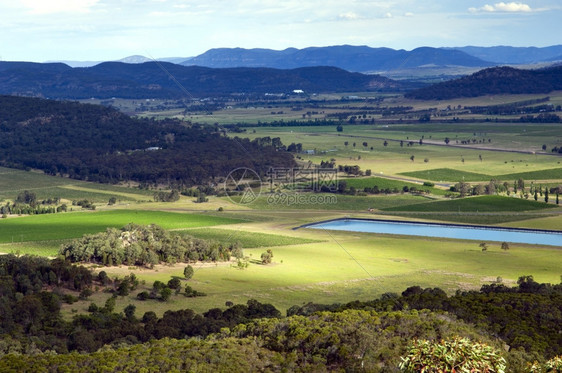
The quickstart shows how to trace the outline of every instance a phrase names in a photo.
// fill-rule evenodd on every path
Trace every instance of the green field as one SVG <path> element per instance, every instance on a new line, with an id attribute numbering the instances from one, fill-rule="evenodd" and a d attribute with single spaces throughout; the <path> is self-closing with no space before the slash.
<path id="1" fill-rule="evenodd" d="M 406 186 L 410 189 L 415 188 L 419 191 L 427 191 L 435 195 L 442 195 L 449 194 L 450 191 L 405 181 L 391 179 L 379 177 L 366 177 L 364 178 L 353 178 L 343 179 L 349 187 L 353 186 L 359 191 L 366 187 L 372 187 L 376 186 L 380 189 L 397 189 L 402 192 L 404 186 Z"/>
<path id="2" fill-rule="evenodd" d="M 242 220 L 199 214 L 186 214 L 156 211 L 128 210 L 113 210 L 109 211 L 70 213 L 39 215 L 5 219 L 0 220 L 0 243 L 56 240 L 80 237 L 85 234 L 89 234 L 103 231 L 108 227 L 120 228 L 129 223 L 146 224 L 154 223 L 168 229 L 190 228 L 226 224 L 240 223 Z"/>
<path id="3" fill-rule="evenodd" d="M 262 233 L 258 232 L 250 232 L 240 229 L 227 229 L 205 228 L 199 228 L 197 229 L 190 229 L 180 232 L 180 234 L 186 234 L 197 238 L 215 240 L 221 242 L 231 243 L 232 242 L 239 242 L 244 249 L 251 248 L 270 247 L 302 244 L 318 242 L 318 240 L 309 239 L 284 235 Z"/>
<path id="4" fill-rule="evenodd" d="M 490 175 L 472 172 L 462 171 L 446 168 L 440 169 L 435 169 L 424 171 L 405 172 L 400 174 L 403 175 L 426 180 L 439 181 L 459 182 L 462 181 L 468 182 L 475 181 L 488 181 L 494 177 Z"/>
<path id="5" fill-rule="evenodd" d="M 287 193 L 285 197 L 277 197 L 273 194 L 263 194 L 250 204 L 248 206 L 254 209 L 261 210 L 306 210 L 329 211 L 335 210 L 356 211 L 365 211 L 371 208 L 376 209 L 427 202 L 428 198 L 424 196 L 419 196 L 407 194 L 403 194 L 393 195 L 392 198 L 382 195 L 368 196 L 358 196 L 326 194 Z M 293 198 L 300 198 L 297 196 L 302 196 L 302 200 L 294 202 Z M 239 201 L 242 197 L 233 197 L 233 201 Z"/>
<path id="6" fill-rule="evenodd" d="M 442 168 L 444 169 L 434 169 L 425 171 L 405 172 L 400 174 L 426 180 L 458 182 L 461 181 L 469 182 L 480 181 L 487 181 L 494 179 L 505 181 L 509 181 L 521 179 L 528 180 L 562 180 L 562 168 L 557 168 L 533 171 L 513 173 L 500 175 L 493 175 L 456 170 L 454 169 Z"/>
<path id="7" fill-rule="evenodd" d="M 271 265 L 250 264 L 247 269 L 241 270 L 232 265 L 195 265 L 195 274 L 189 285 L 209 295 L 199 298 L 187 298 L 175 295 L 169 303 L 155 301 L 137 302 L 134 297 L 136 293 L 128 297 L 118 298 L 118 308 L 134 302 L 140 315 L 150 309 L 160 314 L 169 309 L 191 308 L 200 311 L 223 306 L 225 301 L 244 303 L 251 298 L 270 303 L 283 310 L 293 305 L 310 302 L 331 303 L 373 299 L 388 291 L 400 292 L 410 286 L 439 287 L 451 293 L 458 289 L 477 289 L 483 284 L 493 283 L 499 275 L 508 284 L 513 284 L 520 275 L 533 274 L 535 280 L 558 283 L 562 261 L 561 249 L 511 244 L 509 252 L 502 251 L 499 245 L 490 244 L 487 252 L 482 252 L 477 241 L 444 240 L 342 232 L 329 232 L 318 230 L 307 230 L 303 234 L 311 235 L 326 242 L 297 245 L 273 247 L 274 259 Z M 149 288 L 154 280 L 166 281 L 172 276 L 182 276 L 183 266 L 171 267 L 159 267 L 156 271 L 138 270 L 137 275 L 146 282 Z M 259 258 L 264 248 L 243 250 L 251 258 Z M 127 273 L 123 268 L 106 268 L 107 273 L 121 275 Z M 71 305 L 76 309 L 85 310 L 91 301 Z M 104 301 L 109 295 L 100 293 L 92 299 L 100 303 Z"/>
<path id="8" fill-rule="evenodd" d="M 440 201 L 386 208 L 385 211 L 405 211 L 424 212 L 428 211 L 433 212 L 518 212 L 539 210 L 556 208 L 556 205 L 548 204 L 541 202 L 526 200 L 518 198 L 514 198 L 498 196 L 478 196 L 446 201 Z"/>
<path id="9" fill-rule="evenodd" d="M 49 176 L 41 172 L 33 171 L 25 171 L 0 167 L 0 202 L 4 199 L 15 199 L 20 192 L 27 190 L 34 192 L 39 200 L 57 197 L 68 200 L 87 199 L 96 202 L 107 202 L 110 197 L 116 197 L 118 201 L 124 201 L 128 202 L 133 201 L 152 200 L 153 192 L 151 191 L 87 182 L 65 178 Z"/>

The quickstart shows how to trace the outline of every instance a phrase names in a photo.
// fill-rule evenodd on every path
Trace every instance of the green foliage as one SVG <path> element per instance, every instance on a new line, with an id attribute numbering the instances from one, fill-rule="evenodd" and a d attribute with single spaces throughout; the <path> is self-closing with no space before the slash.
<path id="1" fill-rule="evenodd" d="M 272 262 L 273 254 L 272 250 L 270 249 L 267 250 L 267 251 L 261 254 L 261 263 L 265 265 L 265 264 L 269 264 Z"/>
<path id="2" fill-rule="evenodd" d="M 108 228 L 105 233 L 100 233 L 92 235 L 86 235 L 82 238 L 61 246 L 60 254 L 72 262 L 93 262 L 108 266 L 125 264 L 130 265 L 152 266 L 161 262 L 168 263 L 197 261 L 198 260 L 211 261 L 230 260 L 230 249 L 220 244 L 197 239 L 187 236 L 173 235 L 156 225 L 143 226 L 134 224 L 130 224 L 119 230 L 112 228 Z"/>
<path id="3" fill-rule="evenodd" d="M 234 140 L 220 135 L 210 128 L 198 126 L 186 126 L 176 120 L 168 119 L 157 121 L 131 117 L 112 109 L 101 106 L 14 96 L 0 96 L 0 116 L 3 120 L 0 130 L 0 157 L 2 165 L 15 168 L 36 168 L 52 175 L 67 175 L 71 178 L 106 183 L 114 183 L 126 180 L 155 184 L 159 183 L 200 184 L 219 175 L 225 175 L 243 163 L 254 169 L 264 171 L 271 166 L 291 167 L 295 163 L 288 152 L 278 152 L 274 146 L 266 146 L 244 139 Z M 173 136 L 174 142 L 165 140 Z M 145 150 L 152 147 L 157 150 Z"/>
<path id="4" fill-rule="evenodd" d="M 401 371 L 410 373 L 421 372 L 463 372 L 504 373 L 506 365 L 505 359 L 501 357 L 498 351 L 487 345 L 479 342 L 474 342 L 467 338 L 460 338 L 458 337 L 451 340 L 442 340 L 438 342 L 434 342 L 427 340 L 414 340 L 408 347 L 408 353 L 400 364 Z"/>
<path id="5" fill-rule="evenodd" d="M 186 280 L 188 280 L 192 278 L 194 273 L 194 270 L 192 266 L 190 265 L 189 265 L 185 267 L 183 273 Z"/>

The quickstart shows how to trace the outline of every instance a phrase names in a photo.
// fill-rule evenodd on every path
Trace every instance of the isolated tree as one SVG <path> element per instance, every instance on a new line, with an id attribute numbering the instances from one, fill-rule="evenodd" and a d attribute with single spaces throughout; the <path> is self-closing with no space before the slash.
<path id="1" fill-rule="evenodd" d="M 383 146 L 387 147 L 388 146 L 388 142 L 386 139 L 383 143 Z M 401 145 L 402 147 L 403 143 L 401 140 Z"/>
<path id="2" fill-rule="evenodd" d="M 345 140 L 344 145 L 346 148 L 349 144 L 349 142 L 347 141 L 346 142 Z"/>
<path id="3" fill-rule="evenodd" d="M 135 313 L 136 309 L 136 306 L 132 304 L 127 305 L 124 310 L 125 317 L 129 320 L 134 320 Z"/>
<path id="4" fill-rule="evenodd" d="M 502 242 L 501 247 L 501 249 L 505 251 L 509 250 L 509 244 L 506 242 Z"/>
<path id="5" fill-rule="evenodd" d="M 534 197 L 535 201 L 538 201 L 538 194 L 537 190 L 535 190 Z"/>
<path id="6" fill-rule="evenodd" d="M 525 191 L 525 183 L 523 179 L 521 178 L 520 177 L 517 181 L 517 185 L 519 190 L 523 192 Z"/>
<path id="7" fill-rule="evenodd" d="M 169 300 L 172 294 L 172 289 L 170 289 L 170 288 L 166 286 L 160 290 L 160 296 L 161 300 L 165 302 Z"/>
<path id="8" fill-rule="evenodd" d="M 450 140 L 447 136 L 444 140 L 444 142 L 448 145 L 450 141 Z"/>
<path id="9" fill-rule="evenodd" d="M 482 250 L 483 251 L 487 251 L 488 248 L 487 243 L 483 242 L 479 244 L 479 246 Z"/>
<path id="10" fill-rule="evenodd" d="M 337 132 L 341 132 L 343 131 L 343 127 L 341 124 L 336 127 L 337 131 Z"/>
<path id="11" fill-rule="evenodd" d="M 185 279 L 189 280 L 190 279 L 193 277 L 194 271 L 193 267 L 190 265 L 189 265 L 185 267 L 183 272 Z"/>
<path id="12" fill-rule="evenodd" d="M 548 203 L 549 199 L 549 193 L 547 188 L 545 191 L 544 197 L 545 203 Z"/>
<path id="13" fill-rule="evenodd" d="M 262 264 L 270 264 L 272 260 L 273 256 L 273 253 L 271 249 L 268 249 L 267 251 L 261 254 L 261 258 Z"/>
<path id="14" fill-rule="evenodd" d="M 482 163 L 482 156 L 480 153 L 479 158 L 479 159 Z"/>
<path id="15" fill-rule="evenodd" d="M 364 142 L 362 143 L 363 147 L 368 147 L 368 143 L 366 142 Z"/>
<path id="16" fill-rule="evenodd" d="M 545 144 L 542 145 L 542 150 L 545 151 L 546 151 L 547 147 L 547 145 Z"/>
<path id="17" fill-rule="evenodd" d="M 413 163 L 415 158 L 415 157 L 416 156 L 412 155 L 411 154 L 410 159 Z"/>
<path id="18" fill-rule="evenodd" d="M 353 144 L 352 144 L 354 148 L 356 147 L 356 143 L 354 141 Z"/>

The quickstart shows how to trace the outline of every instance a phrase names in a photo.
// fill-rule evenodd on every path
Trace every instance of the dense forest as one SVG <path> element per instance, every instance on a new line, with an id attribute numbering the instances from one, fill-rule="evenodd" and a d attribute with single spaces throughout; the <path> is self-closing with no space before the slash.
<path id="1" fill-rule="evenodd" d="M 497 67 L 485 69 L 468 76 L 457 79 L 436 84 L 409 92 L 405 94 L 405 97 L 424 100 L 431 100 L 436 99 L 440 100 L 464 97 L 474 97 L 495 94 L 523 94 L 546 93 L 562 89 L 562 66 L 533 70 L 525 70 L 508 67 Z"/>
<path id="2" fill-rule="evenodd" d="M 395 90 L 407 87 L 407 84 L 376 75 L 353 73 L 334 67 L 321 66 L 297 68 L 292 70 L 267 68 L 232 68 L 218 69 L 196 66 L 185 66 L 162 62 L 148 62 L 140 64 L 130 64 L 115 62 L 105 62 L 89 68 L 73 68 L 61 63 L 0 62 L 0 94 L 19 95 L 60 99 L 88 99 L 92 97 L 103 99 L 115 97 L 135 99 L 184 99 L 191 95 L 202 97 L 211 97 L 236 94 L 292 93 L 296 88 L 308 92 L 351 92 L 371 90 Z"/>
<path id="3" fill-rule="evenodd" d="M 275 307 L 252 300 L 244 304 L 228 304 L 226 309 L 214 308 L 200 315 L 191 310 L 167 311 L 160 317 L 151 311 L 136 316 L 134 304 L 121 311 L 115 309 L 115 298 L 134 290 L 135 282 L 109 278 L 59 259 L 51 260 L 38 257 L 5 255 L 0 257 L 0 337 L 0 371 L 40 370 L 56 372 L 59 367 L 116 371 L 135 371 L 143 367 L 182 369 L 216 366 L 225 368 L 230 364 L 240 370 L 252 362 L 251 370 L 297 370 L 397 371 L 400 357 L 416 349 L 409 344 L 414 340 L 449 341 L 459 337 L 484 343 L 492 348 L 496 357 L 505 359 L 508 372 L 528 372 L 533 361 L 544 362 L 562 354 L 561 326 L 562 322 L 562 285 L 539 284 L 530 276 L 521 277 L 516 288 L 499 284 L 486 285 L 479 291 L 459 292 L 449 297 L 440 289 L 407 288 L 402 294 L 384 294 L 381 298 L 370 301 L 328 305 L 307 304 L 291 307 L 284 319 Z M 104 305 L 91 304 L 88 314 L 75 315 L 71 320 L 62 319 L 61 302 L 74 302 L 74 293 L 87 300 L 95 287 L 109 294 Z M 128 284 L 124 293 L 122 283 Z M 91 353 L 77 354 L 72 351 Z"/>
<path id="4" fill-rule="evenodd" d="M 281 150 L 282 144 L 273 145 L 271 141 L 250 141 L 246 139 L 230 139 L 217 129 L 186 125 L 174 120 L 157 121 L 132 118 L 112 109 L 93 105 L 0 95 L 0 165 L 8 167 L 40 169 L 51 175 L 58 175 L 85 180 L 108 183 L 130 180 L 146 183 L 161 183 L 180 186 L 204 183 L 215 178 L 225 177 L 232 170 L 239 167 L 247 167 L 263 173 L 271 166 L 291 167 L 294 163 L 291 154 Z"/>

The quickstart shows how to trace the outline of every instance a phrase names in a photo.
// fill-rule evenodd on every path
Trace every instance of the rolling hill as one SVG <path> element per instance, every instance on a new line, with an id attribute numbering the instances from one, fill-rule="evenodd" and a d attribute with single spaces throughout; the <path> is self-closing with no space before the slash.
<path id="1" fill-rule="evenodd" d="M 436 84 L 406 93 L 406 97 L 417 99 L 447 99 L 463 97 L 474 97 L 492 94 L 517 94 L 548 93 L 552 91 L 562 89 L 562 66 L 554 66 L 556 67 L 534 70 L 525 70 L 508 67 L 497 67 L 485 69 L 468 76 L 453 80 Z"/>
<path id="2" fill-rule="evenodd" d="M 17 95 L 63 99 L 108 98 L 114 97 L 129 98 L 185 98 L 190 95 L 205 96 L 228 95 L 234 93 L 287 93 L 297 89 L 309 92 L 347 92 L 372 90 L 403 89 L 407 85 L 383 77 L 350 72 L 334 67 L 311 67 L 286 70 L 267 68 L 239 68 L 217 69 L 194 66 L 185 66 L 162 62 L 148 62 L 136 64 L 109 62 L 86 68 L 72 68 L 67 65 L 58 63 L 0 62 L 0 94 Z"/>

